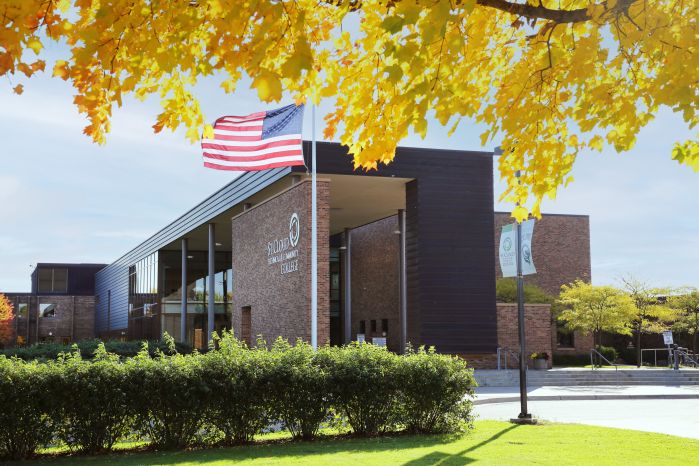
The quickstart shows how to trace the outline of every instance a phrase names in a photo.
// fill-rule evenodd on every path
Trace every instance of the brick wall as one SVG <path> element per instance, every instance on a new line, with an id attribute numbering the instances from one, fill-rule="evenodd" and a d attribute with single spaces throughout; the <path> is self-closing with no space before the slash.
<path id="1" fill-rule="evenodd" d="M 397 216 L 393 216 L 353 229 L 351 233 L 352 303 L 352 340 L 356 339 L 356 335 L 360 330 L 360 321 L 365 321 L 367 342 L 371 337 L 382 337 L 382 319 L 388 319 L 387 346 L 391 351 L 400 351 L 399 300 L 399 246 L 400 236 L 394 233 L 399 228 Z M 371 332 L 371 320 L 376 320 L 377 332 Z"/>
<path id="2" fill-rule="evenodd" d="M 95 338 L 94 320 L 95 312 L 95 298 L 91 296 L 63 296 L 59 295 L 47 296 L 39 296 L 23 294 L 17 295 L 7 294 L 15 307 L 15 313 L 17 314 L 20 303 L 27 303 L 29 310 L 29 319 L 16 317 L 15 322 L 16 336 L 21 337 L 28 345 L 40 341 L 71 342 Z M 37 318 L 41 304 L 55 304 L 55 316 L 39 318 L 37 327 Z"/>
<path id="3" fill-rule="evenodd" d="M 552 357 L 551 315 L 549 304 L 525 304 L 525 333 L 527 353 L 527 359 L 532 352 L 545 352 Z M 518 316 L 517 305 L 508 303 L 497 303 L 498 346 L 519 352 Z M 551 358 L 549 358 L 549 367 L 551 364 Z"/>
<path id="4" fill-rule="evenodd" d="M 566 354 L 588 354 L 594 346 L 593 337 L 592 333 L 584 334 L 583 332 L 577 331 L 573 332 L 573 347 L 563 347 L 558 345 L 556 323 L 554 322 L 551 329 L 552 335 L 552 346 L 555 353 Z"/>
<path id="5" fill-rule="evenodd" d="M 581 215 L 564 215 L 544 214 L 541 219 L 536 221 L 532 245 L 532 252 L 537 273 L 525 277 L 525 283 L 535 284 L 551 294 L 559 295 L 561 285 L 569 283 L 578 279 L 589 282 L 591 278 L 590 236 L 589 217 Z M 501 229 L 503 225 L 514 222 L 509 213 L 495 212 L 495 238 L 496 276 L 501 277 L 501 273 L 498 253 Z"/>
<path id="6" fill-rule="evenodd" d="M 299 338 L 310 341 L 311 329 L 311 182 L 305 179 L 289 189 L 233 218 L 232 223 L 233 313 L 233 327 L 236 335 L 241 336 L 242 327 L 241 316 L 243 307 L 251 306 L 251 331 L 253 339 L 260 334 L 269 342 L 280 336 L 292 342 Z M 329 180 L 318 180 L 318 343 L 322 345 L 329 341 Z M 283 270 L 281 263 L 269 263 L 270 258 L 274 258 L 278 253 L 269 254 L 268 243 L 277 240 L 285 241 L 289 239 L 291 216 L 295 213 L 299 216 L 300 232 L 297 247 L 290 245 L 280 253 L 285 254 L 294 250 L 298 252 L 296 268 Z M 282 263 L 292 262 L 285 259 Z"/>

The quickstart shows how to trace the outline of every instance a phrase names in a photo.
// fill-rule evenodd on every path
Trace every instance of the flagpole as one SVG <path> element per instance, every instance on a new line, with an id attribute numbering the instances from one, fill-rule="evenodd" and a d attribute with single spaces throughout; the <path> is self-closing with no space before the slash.
<path id="1" fill-rule="evenodd" d="M 316 107 L 313 103 L 311 108 L 312 112 L 312 202 L 311 255 L 312 255 L 311 262 L 311 344 L 313 349 L 317 349 L 318 344 L 317 331 L 317 326 L 318 312 L 317 308 L 318 300 L 318 285 L 317 276 L 318 272 L 317 255 L 317 189 L 316 180 L 317 176 L 316 163 L 316 135 L 315 130 L 316 122 L 315 113 Z"/>

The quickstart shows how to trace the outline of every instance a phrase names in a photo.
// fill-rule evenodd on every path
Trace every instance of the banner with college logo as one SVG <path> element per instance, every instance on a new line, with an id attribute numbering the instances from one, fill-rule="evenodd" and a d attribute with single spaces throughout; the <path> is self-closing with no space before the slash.
<path id="1" fill-rule="evenodd" d="M 515 223 L 502 226 L 499 250 L 499 257 L 503 277 L 517 277 L 516 248 L 517 239 L 516 224 Z M 522 248 L 521 255 L 523 275 L 535 274 L 536 270 L 533 261 L 531 245 L 533 234 L 535 220 L 531 219 L 523 222 L 521 226 L 522 238 Z"/>

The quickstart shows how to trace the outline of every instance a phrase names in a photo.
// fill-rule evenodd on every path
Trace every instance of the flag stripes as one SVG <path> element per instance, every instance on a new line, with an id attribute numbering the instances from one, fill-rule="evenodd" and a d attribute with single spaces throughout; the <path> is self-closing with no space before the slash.
<path id="1" fill-rule="evenodd" d="M 225 116 L 218 119 L 214 125 L 213 138 L 203 138 L 201 142 L 205 167 L 220 170 L 262 170 L 285 166 L 304 165 L 302 146 L 301 127 L 303 115 L 303 106 L 290 105 L 286 107 L 268 112 L 259 112 L 244 116 Z"/>

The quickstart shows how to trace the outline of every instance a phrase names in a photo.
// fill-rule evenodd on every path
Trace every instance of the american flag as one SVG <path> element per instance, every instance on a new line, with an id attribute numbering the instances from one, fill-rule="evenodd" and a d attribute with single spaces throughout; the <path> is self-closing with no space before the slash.
<path id="1" fill-rule="evenodd" d="M 285 166 L 304 165 L 302 146 L 302 128 L 304 105 L 298 106 L 293 104 L 275 110 L 259 112 L 244 116 L 225 116 L 217 119 L 214 125 L 213 139 L 202 138 L 204 166 L 213 169 L 243 171 L 262 170 Z"/>

